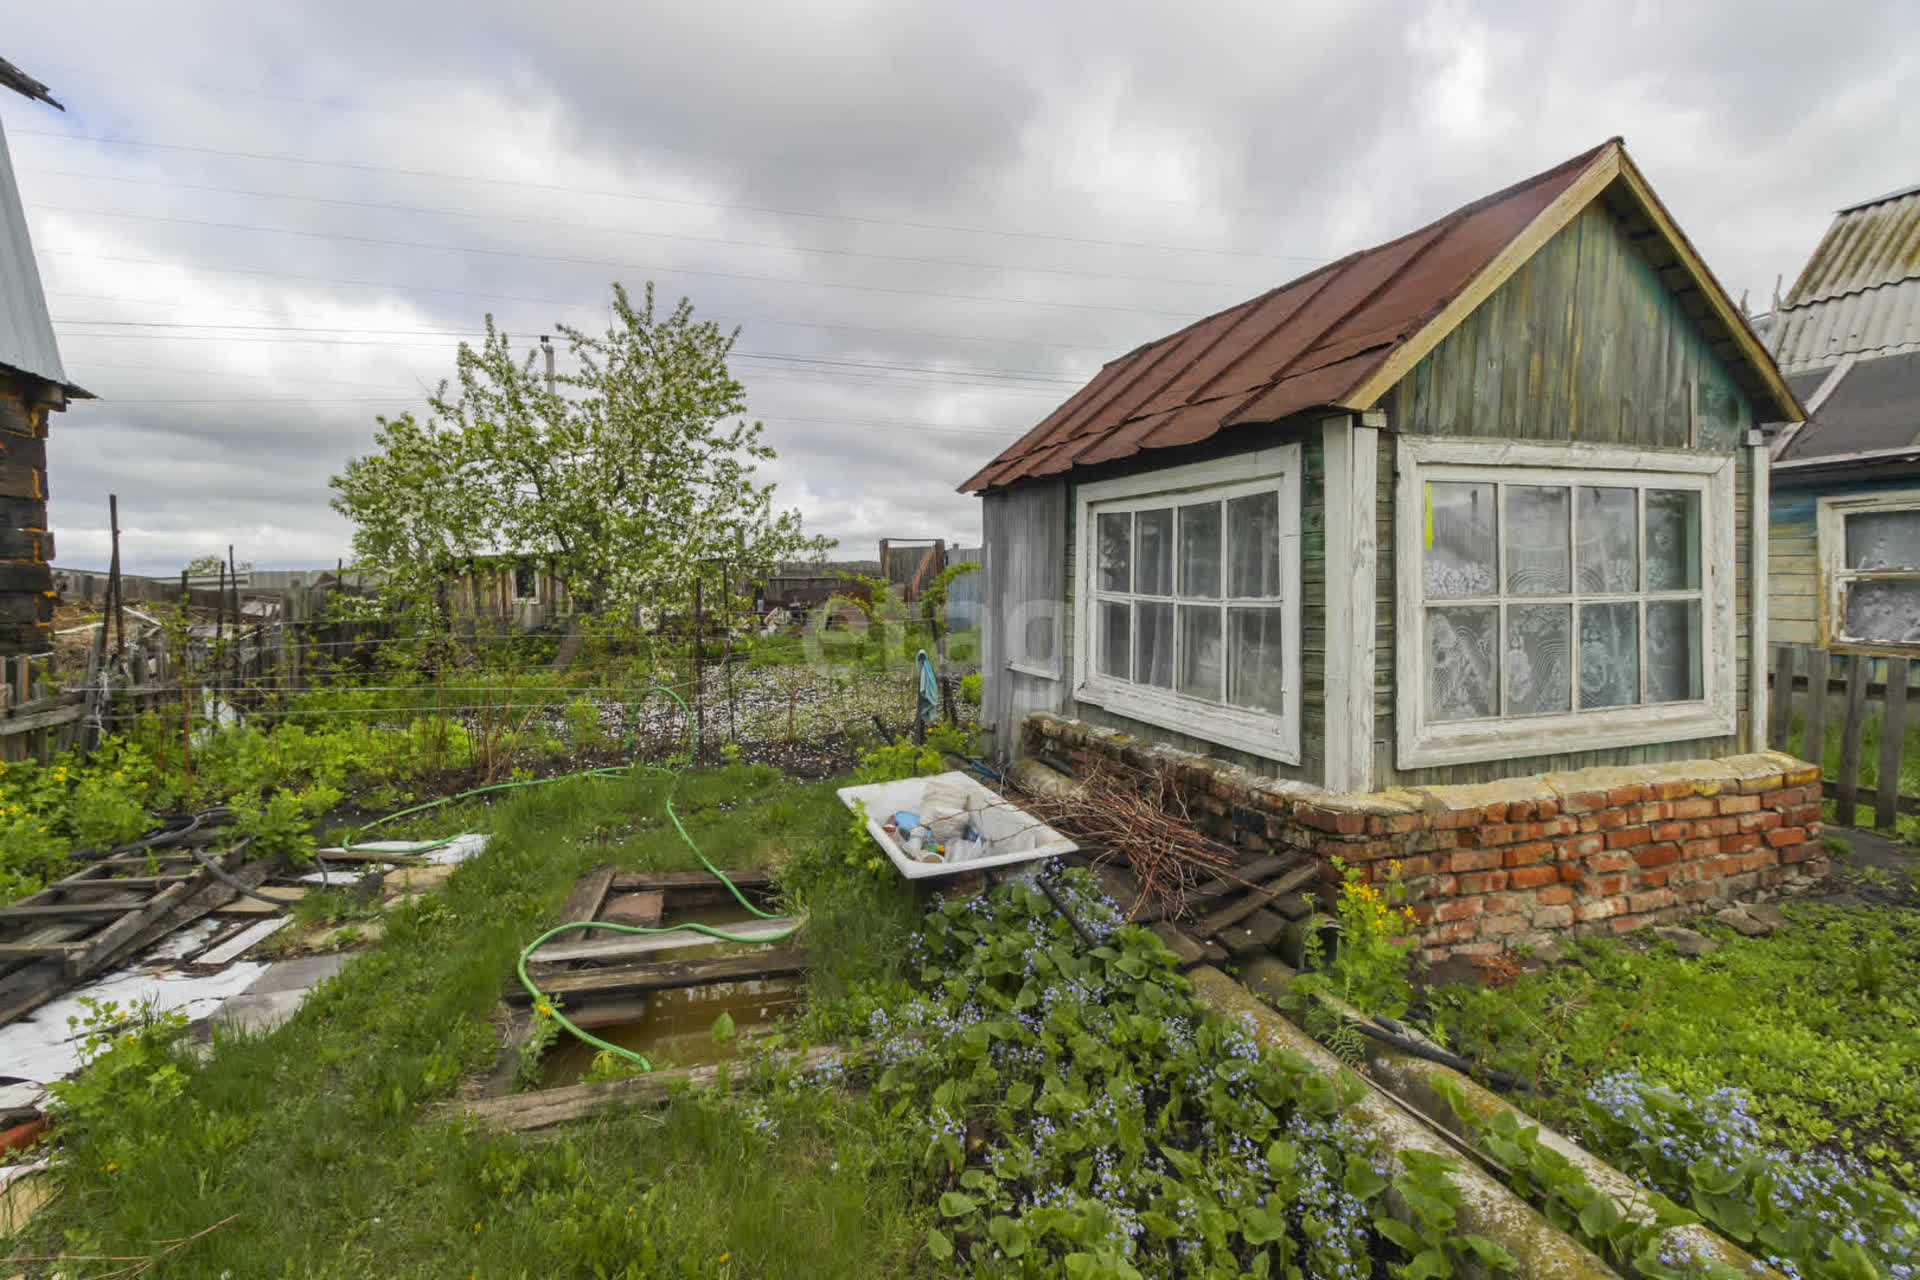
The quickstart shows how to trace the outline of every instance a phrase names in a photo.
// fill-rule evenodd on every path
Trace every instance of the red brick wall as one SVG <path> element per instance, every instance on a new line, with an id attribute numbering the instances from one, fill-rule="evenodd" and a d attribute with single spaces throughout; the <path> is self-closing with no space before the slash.
<path id="1" fill-rule="evenodd" d="M 1775 752 L 1652 765 L 1611 766 L 1474 784 L 1409 788 L 1355 795 L 1333 794 L 1299 783 L 1260 777 L 1243 768 L 1043 713 L 1026 722 L 1027 746 L 1085 770 L 1105 759 L 1170 773 L 1191 816 L 1209 833 L 1249 850 L 1301 848 L 1322 858 L 1323 889 L 1330 894 L 1338 878 L 1335 856 L 1376 879 L 1396 860 L 1418 920 L 1425 958 L 1485 954 L 1562 934 L 1613 934 L 1697 915 L 1709 902 L 1828 870 L 1819 836 L 1820 796 L 1817 767 Z"/>

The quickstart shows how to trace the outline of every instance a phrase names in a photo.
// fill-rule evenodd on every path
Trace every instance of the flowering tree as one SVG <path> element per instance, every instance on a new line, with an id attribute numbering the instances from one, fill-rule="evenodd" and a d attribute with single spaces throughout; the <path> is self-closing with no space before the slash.
<path id="1" fill-rule="evenodd" d="M 471 557 L 507 554 L 537 559 L 562 583 L 577 613 L 590 616 L 643 599 L 671 605 L 703 559 L 762 565 L 826 552 L 830 542 L 804 535 L 797 511 L 774 509 L 772 483 L 758 480 L 757 465 L 776 456 L 745 413 L 745 389 L 728 371 L 727 358 L 737 335 L 695 318 L 686 298 L 665 316 L 657 313 L 651 284 L 637 307 L 619 283 L 613 285 L 613 321 L 601 336 L 560 325 L 573 368 L 549 382 L 530 351 L 520 358 L 489 316 L 482 346 L 460 345 L 455 389 L 442 382 L 424 419 L 409 413 L 380 421 L 376 452 L 353 460 L 331 481 L 334 508 L 355 522 L 355 559 L 401 596 L 428 597 L 452 564 Z"/>

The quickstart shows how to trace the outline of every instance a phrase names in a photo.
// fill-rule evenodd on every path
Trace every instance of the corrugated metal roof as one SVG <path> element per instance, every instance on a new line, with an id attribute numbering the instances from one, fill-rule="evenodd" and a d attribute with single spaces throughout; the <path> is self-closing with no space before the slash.
<path id="1" fill-rule="evenodd" d="M 1898 449 L 1915 444 L 1920 437 L 1920 352 L 1857 360 L 1812 411 L 1803 428 L 1790 440 L 1778 459 L 1782 464 L 1804 462 L 1819 458 Z M 1824 381 L 1823 373 L 1811 372 L 1804 376 L 1807 381 Z"/>
<path id="2" fill-rule="evenodd" d="M 1756 339 L 1614 140 L 1474 203 L 1394 241 L 1356 253 L 1108 363 L 1090 383 L 960 487 L 976 491 L 1126 457 L 1144 450 L 1194 444 L 1240 424 L 1268 423 L 1317 407 L 1369 408 L 1405 362 L 1415 358 L 1468 313 L 1487 289 L 1518 267 L 1535 245 L 1504 253 L 1526 234 L 1549 234 L 1604 190 L 1621 184 L 1648 218 L 1749 367 L 1758 398 L 1797 418 L 1799 408 Z"/>
<path id="3" fill-rule="evenodd" d="M 1920 349 L 1920 187 L 1895 192 L 1840 211 L 1788 294 L 1771 341 L 1781 368 L 1792 371 L 1828 365 L 1849 354 L 1885 354 Z"/>
<path id="4" fill-rule="evenodd" d="M 1239 423 L 1271 421 L 1337 399 L 1382 364 L 1395 347 L 1432 317 L 1584 172 L 1610 142 L 1386 244 L 1358 252 L 1121 357 L 1110 363 L 1083 389 L 961 487 L 972 491 L 1131 455 L 1139 450 L 1195 443 Z"/>
<path id="5" fill-rule="evenodd" d="M 87 394 L 68 382 L 59 354 L 3 129 L 0 129 L 0 364 L 64 386 L 74 396 Z"/>
<path id="6" fill-rule="evenodd" d="M 1884 355 L 1920 349 L 1920 278 L 1909 279 L 1782 309 L 1768 340 L 1783 371 L 1790 372 L 1830 366 L 1847 354 Z"/>

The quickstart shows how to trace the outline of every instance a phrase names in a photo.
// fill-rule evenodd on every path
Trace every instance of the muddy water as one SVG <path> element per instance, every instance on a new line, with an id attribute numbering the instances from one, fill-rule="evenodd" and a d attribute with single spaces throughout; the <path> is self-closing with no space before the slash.
<path id="1" fill-rule="evenodd" d="M 708 1064 L 740 1057 L 740 1040 L 802 1012 L 805 998 L 804 974 L 646 993 L 639 1016 L 632 1021 L 589 1029 L 594 1036 L 646 1056 L 655 1067 Z M 588 1071 L 599 1050 L 565 1033 L 546 1053 L 538 1088 L 548 1088 L 577 1082 Z M 714 958 L 770 950 L 771 944 L 715 942 L 660 951 L 646 957 L 650 961 Z M 667 913 L 663 926 L 698 922 L 720 927 L 744 923 L 737 903 Z M 715 1044 L 711 1028 L 722 1013 L 730 1014 L 737 1035 L 726 1044 Z"/>

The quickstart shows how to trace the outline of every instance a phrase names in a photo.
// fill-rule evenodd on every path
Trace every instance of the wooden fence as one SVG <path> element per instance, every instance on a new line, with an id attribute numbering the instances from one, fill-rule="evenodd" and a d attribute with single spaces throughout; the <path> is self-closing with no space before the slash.
<path id="1" fill-rule="evenodd" d="M 1920 812 L 1920 797 L 1901 792 L 1901 775 L 1907 757 L 1908 701 L 1915 696 L 1913 662 L 1903 657 L 1852 653 L 1844 656 L 1844 674 L 1836 674 L 1834 655 L 1824 648 L 1777 646 L 1769 677 L 1769 744 L 1776 750 L 1791 750 L 1823 768 L 1823 793 L 1835 801 L 1835 818 L 1842 825 L 1854 825 L 1861 805 L 1872 803 L 1874 827 L 1891 828 L 1898 814 Z M 1829 767 L 1829 745 L 1838 725 L 1837 763 Z M 1870 786 L 1862 784 L 1870 750 L 1873 776 Z M 1799 734 L 1793 735 L 1795 712 L 1800 715 Z"/>

